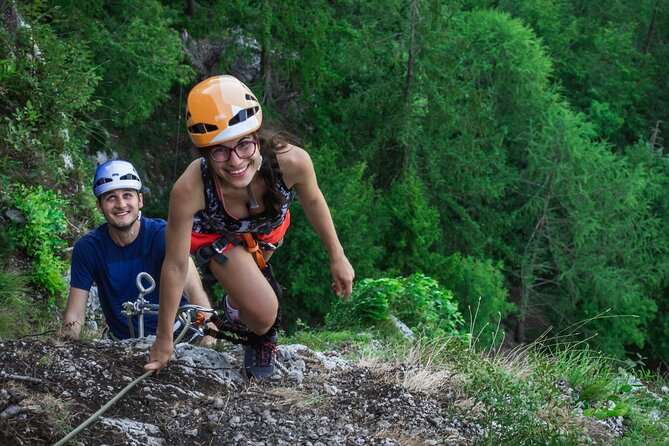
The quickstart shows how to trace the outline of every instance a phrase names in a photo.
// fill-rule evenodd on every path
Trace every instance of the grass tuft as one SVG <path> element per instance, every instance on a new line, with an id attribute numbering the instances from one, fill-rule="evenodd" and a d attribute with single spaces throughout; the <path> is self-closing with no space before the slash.
<path id="1" fill-rule="evenodd" d="M 378 333 L 327 332 L 309 333 L 305 331 L 299 337 L 303 340 L 311 340 L 311 346 L 345 347 L 349 356 L 374 373 L 382 376 L 387 383 L 400 385 L 408 390 L 452 402 L 447 405 L 449 415 L 479 427 L 482 433 L 477 445 L 549 445 L 561 446 L 594 445 L 669 445 L 669 395 L 660 391 L 667 384 L 646 371 L 636 369 L 618 360 L 606 357 L 591 349 L 583 341 L 569 342 L 569 335 L 549 337 L 547 333 L 534 343 L 507 349 L 498 344 L 494 348 L 479 350 L 469 336 L 431 338 L 418 335 L 414 342 L 398 342 L 395 337 L 384 338 Z"/>

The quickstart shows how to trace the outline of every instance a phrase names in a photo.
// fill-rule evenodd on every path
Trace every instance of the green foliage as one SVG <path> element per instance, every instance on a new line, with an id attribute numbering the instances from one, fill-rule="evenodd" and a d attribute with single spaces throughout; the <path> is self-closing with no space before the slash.
<path id="1" fill-rule="evenodd" d="M 665 157 L 649 144 L 645 143 L 639 143 L 626 149 L 626 159 L 633 168 L 648 175 L 648 182 L 646 188 L 654 193 L 652 208 L 653 214 L 663 222 L 669 221 L 669 196 L 666 192 L 669 188 L 669 158 Z M 646 292 L 654 297 L 654 301 L 657 306 L 657 311 L 653 320 L 647 325 L 647 336 L 646 351 L 648 355 L 655 359 L 663 358 L 666 351 L 669 351 L 669 339 L 666 335 L 669 331 L 669 288 L 666 273 L 662 274 L 667 268 L 661 264 L 666 260 L 662 257 L 657 256 L 654 261 L 658 268 L 657 273 L 649 280 L 645 281 Z M 664 223 L 660 230 L 662 239 L 666 240 L 669 236 L 669 227 Z"/>
<path id="2" fill-rule="evenodd" d="M 600 138 L 605 138 L 620 147 L 645 139 L 657 119 L 666 120 L 667 112 L 657 109 L 660 102 L 655 77 L 663 68 L 659 58 L 666 54 L 666 46 L 663 41 L 666 32 L 658 29 L 658 24 L 668 16 L 669 8 L 662 2 L 650 1 L 628 2 L 621 1 L 609 2 L 602 9 L 600 1 L 584 2 L 533 0 L 515 1 L 504 0 L 499 3 L 499 7 L 524 20 L 542 39 L 554 63 L 556 78 L 563 88 L 567 100 L 581 112 L 586 113 Z"/>
<path id="3" fill-rule="evenodd" d="M 333 162 L 333 146 L 326 146 L 309 148 L 319 180 L 320 187 L 329 205 L 339 239 L 358 275 L 374 276 L 379 274 L 376 266 L 382 254 L 381 234 L 378 227 L 384 224 L 378 216 L 378 195 L 365 176 L 365 165 L 353 164 L 340 170 Z M 291 225 L 283 245 L 272 257 L 272 263 L 278 280 L 285 288 L 286 304 L 281 310 L 290 322 L 299 319 L 317 321 L 322 320 L 334 301 L 339 298 L 332 293 L 330 285 L 332 281 L 327 252 L 301 208 L 298 196 L 291 208 Z"/>
<path id="4" fill-rule="evenodd" d="M 435 271 L 431 274 L 451 290 L 458 303 L 459 311 L 464 315 L 473 338 L 482 346 L 492 346 L 502 341 L 504 335 L 499 333 L 500 329 L 499 324 L 515 309 L 515 305 L 508 301 L 508 291 L 505 289 L 501 263 L 495 264 L 489 259 L 483 260 L 455 253 L 439 262 L 426 271 Z"/>
<path id="5" fill-rule="evenodd" d="M 55 25 L 64 33 L 70 33 L 75 29 L 78 39 L 87 43 L 94 55 L 94 60 L 104 81 L 99 84 L 96 94 L 105 106 L 101 110 L 104 117 L 111 118 L 116 126 L 127 127 L 149 118 L 157 106 L 166 101 L 170 89 L 175 82 L 186 83 L 193 78 L 193 71 L 182 63 L 183 56 L 177 31 L 171 28 L 171 11 L 155 0 L 145 1 L 122 0 L 111 2 L 94 2 L 81 9 L 80 2 L 64 0 L 54 2 Z"/>
<path id="6" fill-rule="evenodd" d="M 363 279 L 356 284 L 355 291 L 346 303 L 337 302 L 325 318 L 328 328 L 361 327 L 370 326 L 389 318 L 390 312 L 389 295 L 398 294 L 403 290 L 399 279 Z"/>
<path id="7" fill-rule="evenodd" d="M 10 59 L 0 60 L 0 80 L 7 79 L 12 77 L 16 71 L 16 66 L 14 61 Z"/>
<path id="8" fill-rule="evenodd" d="M 669 422 L 662 416 L 669 413 L 669 399 L 661 389 L 668 387 L 666 380 L 657 375 L 646 373 L 643 377 L 643 383 L 647 388 L 635 386 L 632 391 L 620 392 L 629 409 L 625 417 L 626 424 L 629 428 L 623 438 L 618 439 L 615 444 L 621 446 L 631 446 L 639 444 L 658 446 L 666 444 L 669 439 Z"/>
<path id="9" fill-rule="evenodd" d="M 532 353 L 538 367 L 542 369 L 543 377 L 547 382 L 559 383 L 561 387 L 568 387 L 574 390 L 570 397 L 570 402 L 575 405 L 587 405 L 603 401 L 615 388 L 615 371 L 609 359 L 605 358 L 589 349 L 584 345 L 577 343 L 571 343 L 561 340 L 556 347 L 546 348 L 542 341 L 536 344 Z M 542 361 L 548 361 L 545 365 Z"/>
<path id="10" fill-rule="evenodd" d="M 669 245 L 661 230 L 662 224 L 651 208 L 658 195 L 657 179 L 652 172 L 631 166 L 620 156 L 612 154 L 606 146 L 592 141 L 592 130 L 579 115 L 572 114 L 563 104 L 556 103 L 546 110 L 530 144 L 527 157 L 527 166 L 521 178 L 524 188 L 519 190 L 525 204 L 519 213 L 518 226 L 525 228 L 521 279 L 523 286 L 520 311 L 523 318 L 531 305 L 535 311 L 540 308 L 554 320 L 564 326 L 592 318 L 592 322 L 584 326 L 584 336 L 599 334 L 595 341 L 602 349 L 623 356 L 626 344 L 643 345 L 645 338 L 644 327 L 656 312 L 656 304 L 643 290 L 656 284 L 665 265 L 656 260 L 664 258 Z M 596 317 L 609 309 L 612 314 L 608 317 Z"/>
<path id="11" fill-rule="evenodd" d="M 364 279 L 359 282 L 347 303 L 337 302 L 325 318 L 329 328 L 370 327 L 395 316 L 415 332 L 423 334 L 428 337 L 451 336 L 458 334 L 464 325 L 464 321 L 450 292 L 441 286 L 434 280 L 421 274 L 414 274 L 406 278 L 398 278 Z"/>
<path id="12" fill-rule="evenodd" d="M 394 314 L 416 332 L 424 332 L 429 337 L 438 337 L 444 335 L 454 335 L 462 330 L 464 321 L 450 290 L 446 289 L 433 279 L 420 273 L 416 273 L 402 280 L 400 293 L 394 293 L 389 296 L 389 303 Z"/>
<path id="13" fill-rule="evenodd" d="M 504 232 L 514 230 L 507 199 L 509 189 L 517 180 L 517 163 L 526 144 L 527 132 L 531 123 L 545 106 L 551 92 L 549 80 L 551 65 L 535 35 L 519 21 L 497 11 L 476 11 L 453 14 L 446 25 L 440 17 L 432 15 L 420 26 L 433 29 L 431 38 L 424 41 L 417 64 L 419 74 L 414 95 L 426 103 L 421 109 L 430 112 L 415 125 L 420 125 L 420 132 L 414 139 L 423 181 L 429 185 L 430 199 L 439 205 L 445 254 L 458 252 L 483 258 L 499 256 L 505 249 Z"/>
<path id="14" fill-rule="evenodd" d="M 3 93 L 3 104 L 0 108 L 0 154 L 6 162 L 0 163 L 0 175 L 15 178 L 14 182 L 29 184 L 37 183 L 49 187 L 60 182 L 68 181 L 73 169 L 81 166 L 81 151 L 87 135 L 87 126 L 79 116 L 95 109 L 99 103 L 91 97 L 100 78 L 91 65 L 90 54 L 86 45 L 72 40 L 58 38 L 50 27 L 34 22 L 30 27 L 19 27 L 13 35 L 0 35 L 5 45 L 0 45 L 0 58 L 10 56 L 15 68 L 13 75 L 7 78 L 0 78 L 0 89 Z"/>
<path id="15" fill-rule="evenodd" d="M 408 175 L 403 179 L 394 183 L 383 197 L 382 202 L 384 206 L 378 219 L 378 223 L 387 222 L 388 226 L 384 228 L 377 224 L 381 234 L 385 236 L 380 242 L 386 249 L 381 264 L 383 270 L 390 274 L 397 274 L 408 275 L 414 272 L 427 270 L 434 258 L 435 246 L 439 239 L 440 234 L 439 230 L 440 226 L 439 215 L 437 208 L 429 204 L 426 191 L 419 179 L 412 175 Z"/>
<path id="16" fill-rule="evenodd" d="M 28 255 L 33 258 L 33 269 L 32 278 L 33 282 L 48 292 L 54 303 L 58 303 L 67 286 L 64 276 L 66 265 L 61 257 L 65 247 L 65 241 L 61 238 L 67 227 L 64 213 L 64 209 L 67 204 L 56 192 L 39 187 L 29 188 L 19 185 L 14 192 L 14 204 L 25 216 L 25 226 L 18 228 L 18 240 L 25 249 Z"/>
<path id="17" fill-rule="evenodd" d="M 28 331 L 29 325 L 29 317 L 32 305 L 28 296 L 28 280 L 26 276 L 15 271 L 9 270 L 3 261 L 0 265 L 0 288 L 2 291 L 0 294 L 0 339 L 6 338 L 15 334 Z"/>

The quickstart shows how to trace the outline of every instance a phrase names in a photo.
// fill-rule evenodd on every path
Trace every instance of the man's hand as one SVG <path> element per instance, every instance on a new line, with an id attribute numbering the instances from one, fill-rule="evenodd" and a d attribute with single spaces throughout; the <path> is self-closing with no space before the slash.
<path id="1" fill-rule="evenodd" d="M 70 322 L 68 323 L 64 323 L 56 334 L 59 339 L 66 340 L 75 340 L 79 339 L 80 335 L 80 331 L 81 329 L 78 322 Z"/>

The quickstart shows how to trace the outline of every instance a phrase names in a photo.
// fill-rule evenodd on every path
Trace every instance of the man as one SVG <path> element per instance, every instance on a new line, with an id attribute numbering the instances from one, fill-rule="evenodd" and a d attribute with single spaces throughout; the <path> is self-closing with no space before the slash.
<path id="1" fill-rule="evenodd" d="M 106 223 L 88 233 L 75 243 L 71 263 L 71 283 L 61 334 L 65 337 L 78 338 L 84 323 L 89 292 L 93 282 L 97 284 L 100 304 L 112 337 L 120 340 L 132 337 L 127 317 L 122 314 L 123 302 L 136 300 L 139 293 L 136 283 L 136 276 L 141 272 L 148 273 L 155 281 L 155 290 L 144 297 L 147 301 L 154 304 L 158 303 L 160 284 L 160 275 L 166 248 L 165 232 L 166 224 L 162 219 L 142 218 L 143 196 L 140 191 L 142 184 L 136 169 L 128 161 L 115 160 L 104 163 L 97 168 L 94 181 L 94 192 L 98 211 L 104 216 Z M 184 290 L 188 303 L 210 308 L 210 304 L 194 264 L 191 259 Z M 144 314 L 144 335 L 154 335 L 157 327 L 157 316 L 153 314 Z M 135 315 L 132 319 L 134 335 L 139 334 L 138 319 Z M 205 337 L 200 345 L 210 346 L 216 341 L 210 337 Z M 187 301 L 182 296 L 181 305 Z"/>

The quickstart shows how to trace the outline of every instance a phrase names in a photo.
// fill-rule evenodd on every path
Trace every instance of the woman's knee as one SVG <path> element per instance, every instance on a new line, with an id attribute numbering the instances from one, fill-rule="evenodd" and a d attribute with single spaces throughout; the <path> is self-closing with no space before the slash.
<path id="1" fill-rule="evenodd" d="M 266 302 L 262 304 L 257 303 L 254 305 L 249 305 L 245 309 L 243 305 L 240 305 L 239 314 L 240 318 L 251 330 L 257 334 L 263 334 L 270 330 L 273 325 L 275 324 L 278 313 L 278 306 L 275 298 L 273 302 Z"/>

